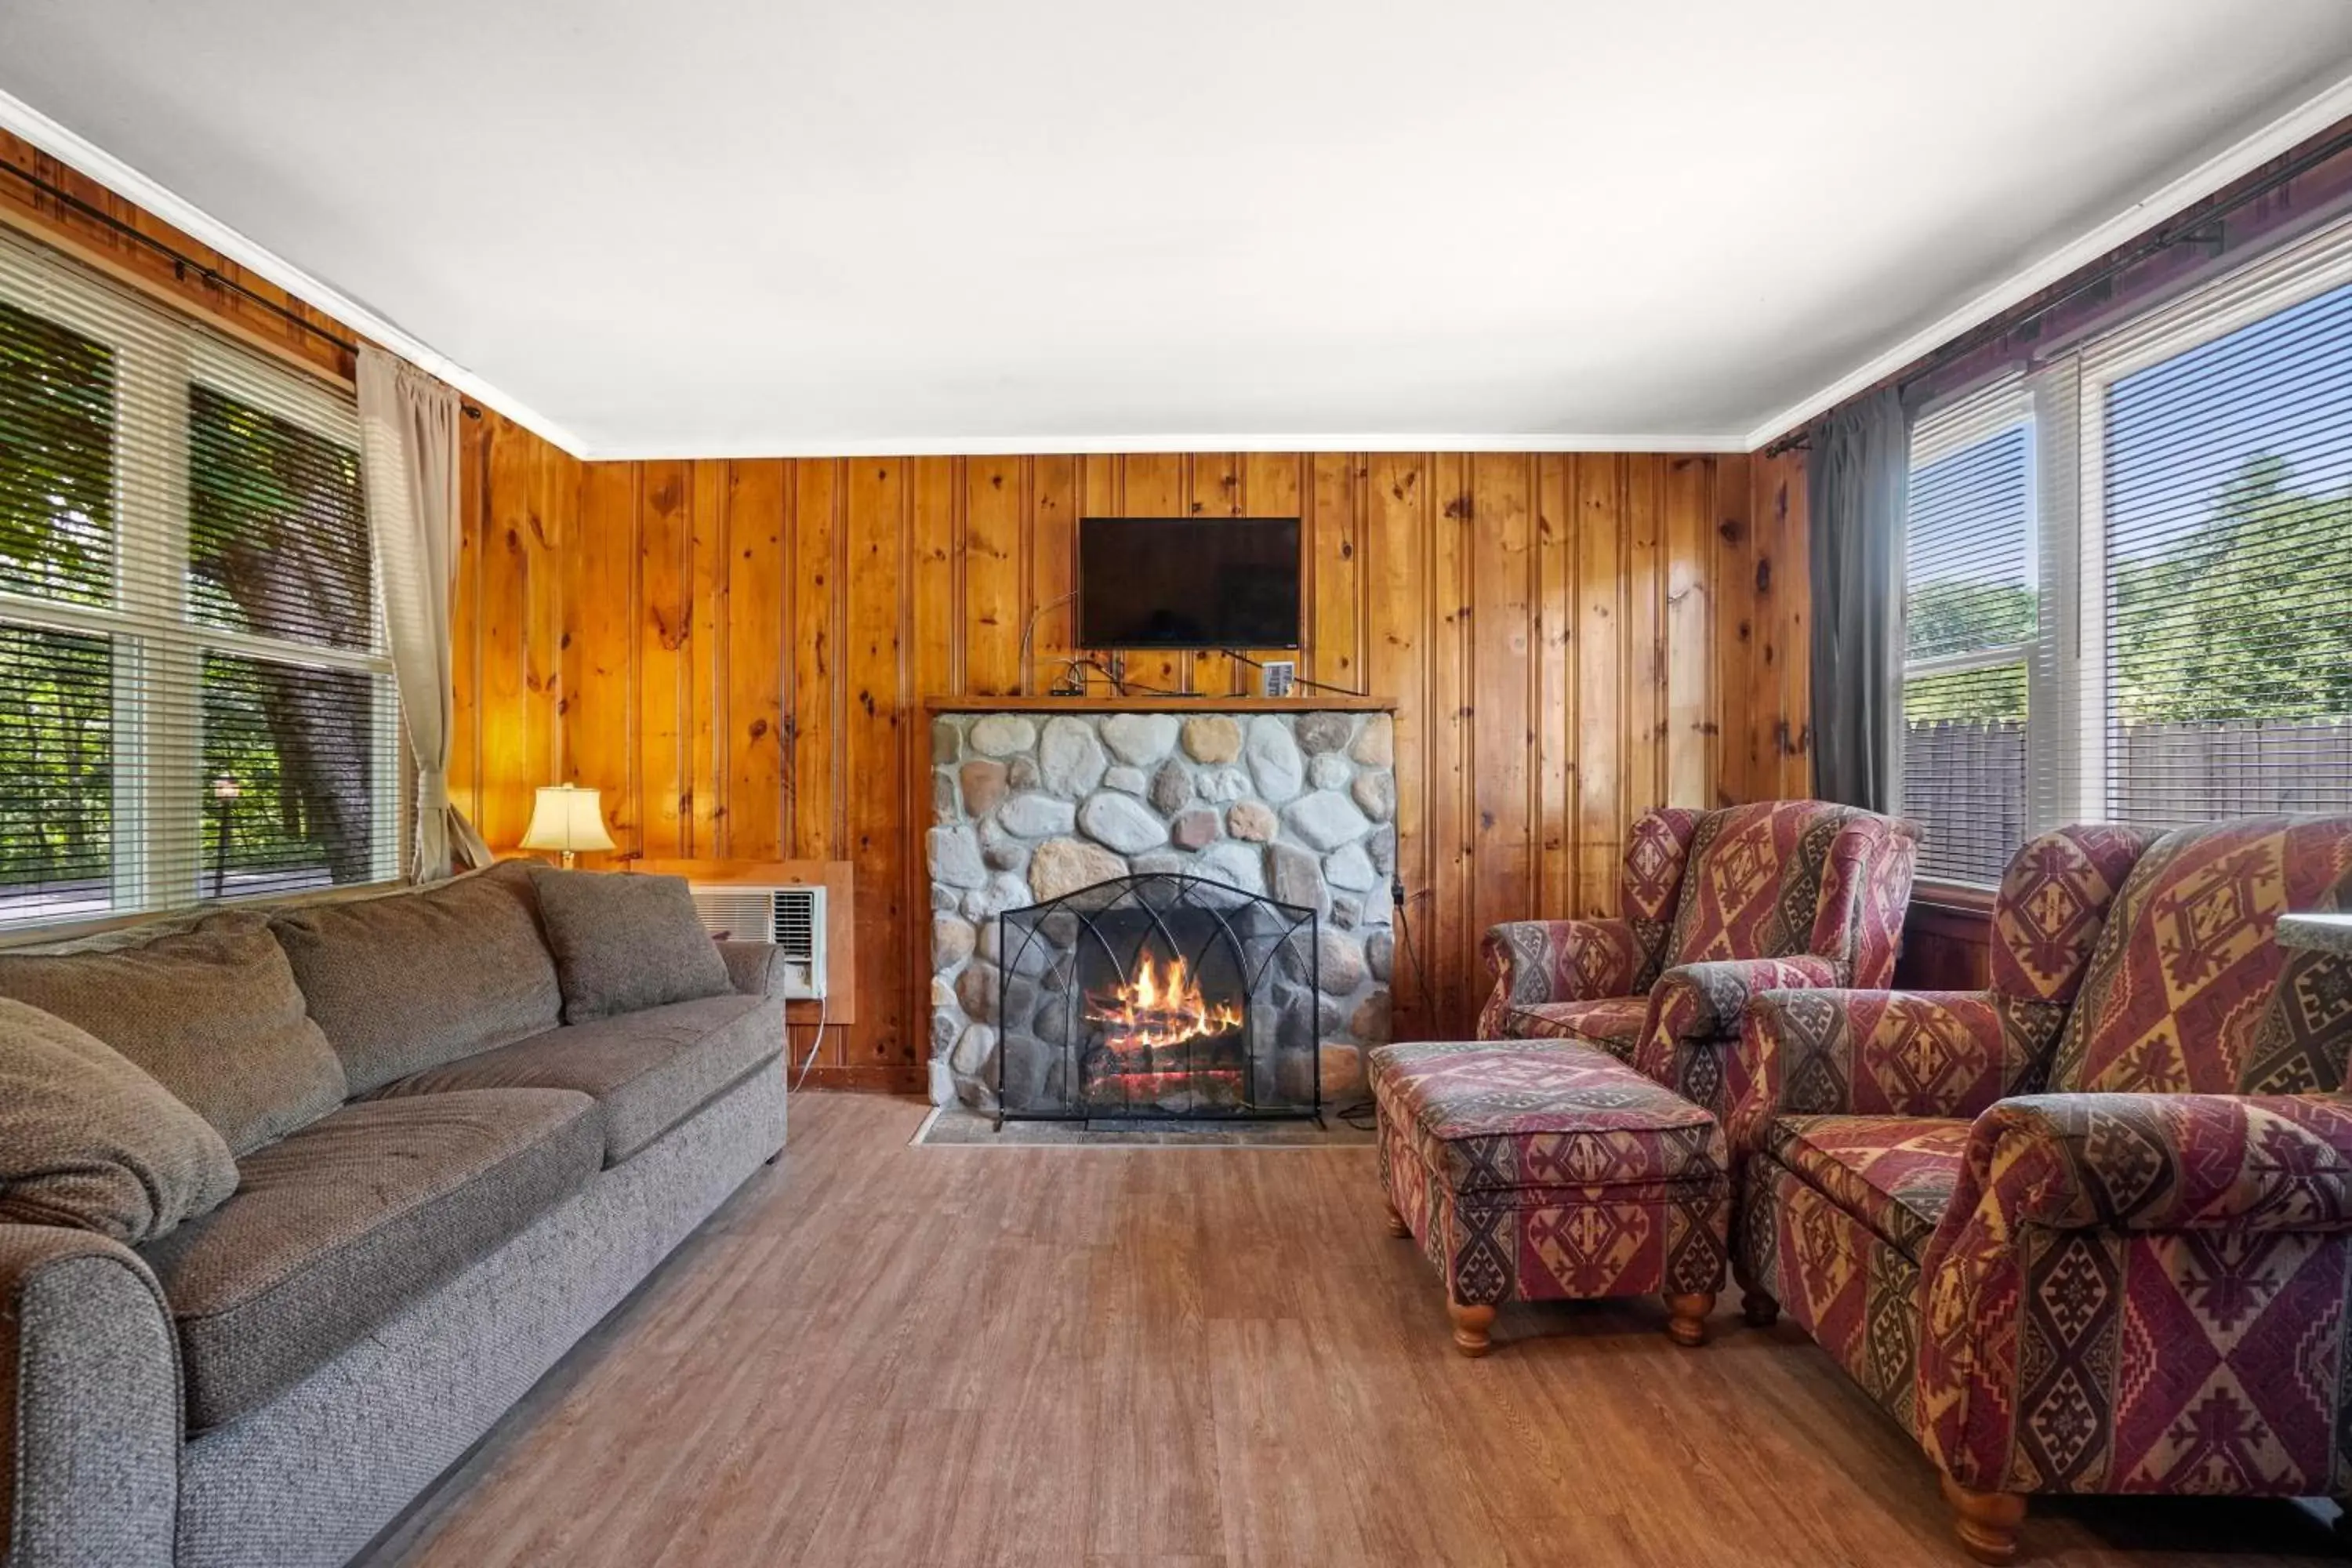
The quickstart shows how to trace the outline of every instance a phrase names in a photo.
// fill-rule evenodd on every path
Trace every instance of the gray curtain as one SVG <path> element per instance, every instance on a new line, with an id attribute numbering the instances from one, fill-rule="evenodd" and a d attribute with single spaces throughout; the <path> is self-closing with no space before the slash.
<path id="1" fill-rule="evenodd" d="M 1891 388 L 1853 400 L 1829 415 L 1812 434 L 1808 485 L 1812 629 L 1811 656 L 1814 793 L 1824 799 L 1890 813 L 1901 810 L 1905 521 L 1908 465 L 1908 417 L 1898 391 Z"/>

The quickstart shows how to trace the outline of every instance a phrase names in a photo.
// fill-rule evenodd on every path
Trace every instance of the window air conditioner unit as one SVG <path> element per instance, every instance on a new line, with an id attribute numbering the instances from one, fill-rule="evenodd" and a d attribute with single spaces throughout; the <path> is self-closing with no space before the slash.
<path id="1" fill-rule="evenodd" d="M 782 994 L 788 999 L 818 1000 L 825 995 L 825 889 L 823 885 L 759 887 L 732 884 L 691 884 L 691 895 L 702 924 L 716 939 L 770 943 L 777 947 L 786 973 Z"/>

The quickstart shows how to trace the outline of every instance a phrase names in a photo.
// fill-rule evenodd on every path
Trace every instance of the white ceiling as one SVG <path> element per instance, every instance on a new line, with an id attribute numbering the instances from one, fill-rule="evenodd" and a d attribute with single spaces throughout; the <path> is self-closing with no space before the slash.
<path id="1" fill-rule="evenodd" d="M 119 163 L 301 273 L 310 292 L 446 356 L 468 389 L 591 456 L 1319 445 L 1748 446 L 1909 340 L 2016 292 L 2094 229 L 2113 238 L 2189 195 L 2349 103 L 2307 104 L 2352 72 L 2352 6 L 2342 0 L 1825 0 L 1769 8 L 1748 0 L 1484 0 L 1402 5 L 1377 0 L 1001 0 L 990 6 L 893 0 L 432 0 L 294 7 L 262 0 L 8 0 L 0 8 L 0 88 L 42 116 L 13 116 L 82 163 Z"/>

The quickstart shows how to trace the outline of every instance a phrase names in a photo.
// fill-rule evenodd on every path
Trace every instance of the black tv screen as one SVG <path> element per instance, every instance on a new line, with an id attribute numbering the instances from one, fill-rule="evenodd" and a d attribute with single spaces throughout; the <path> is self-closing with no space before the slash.
<path id="1" fill-rule="evenodd" d="M 1289 648 L 1300 646 L 1300 540 L 1298 519 L 1085 518 L 1080 521 L 1078 646 L 1092 648 Z"/>

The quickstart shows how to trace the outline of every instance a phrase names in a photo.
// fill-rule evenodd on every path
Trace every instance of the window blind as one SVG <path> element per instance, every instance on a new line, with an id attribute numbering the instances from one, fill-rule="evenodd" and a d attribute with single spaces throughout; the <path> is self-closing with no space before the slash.
<path id="1" fill-rule="evenodd" d="M 397 697 L 378 610 L 361 489 L 356 414 L 350 396 L 224 340 L 41 247 L 0 234 L 0 926 L 97 918 L 395 878 L 403 803 Z"/>

